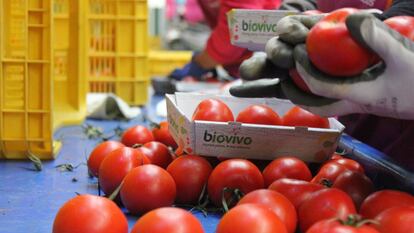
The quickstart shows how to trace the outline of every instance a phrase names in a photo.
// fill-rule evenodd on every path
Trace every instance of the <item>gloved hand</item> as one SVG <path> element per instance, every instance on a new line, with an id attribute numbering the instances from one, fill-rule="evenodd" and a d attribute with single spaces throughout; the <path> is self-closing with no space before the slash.
<path id="1" fill-rule="evenodd" d="M 195 62 L 194 57 L 199 53 L 194 53 L 190 62 L 188 63 L 183 67 L 179 69 L 175 69 L 172 73 L 169 74 L 169 78 L 171 78 L 179 81 L 188 76 L 190 76 L 199 79 L 204 75 L 210 72 L 213 72 L 214 69 L 205 69 L 203 68 Z"/>
<path id="2" fill-rule="evenodd" d="M 368 113 L 377 115 L 402 119 L 414 119 L 414 104 L 412 100 L 412 91 L 414 87 L 414 67 L 412 63 L 414 59 L 414 43 L 390 28 L 370 14 L 360 13 L 348 16 L 346 24 L 353 38 L 361 44 L 377 53 L 383 61 L 367 69 L 359 75 L 345 78 L 330 77 L 316 69 L 310 62 L 304 45 L 295 46 L 294 57 L 297 69 L 312 93 L 322 96 L 317 99 L 313 99 L 298 94 L 297 90 L 281 86 L 285 95 L 295 103 L 319 115 L 326 116 L 344 115 L 351 113 Z"/>
<path id="3" fill-rule="evenodd" d="M 285 98 L 281 88 L 281 83 L 290 82 L 289 74 L 289 69 L 293 68 L 295 64 L 293 57 L 293 49 L 296 44 L 305 42 L 309 29 L 321 19 L 324 15 L 294 15 L 285 17 L 279 21 L 276 28 L 276 32 L 279 36 L 274 37 L 267 42 L 265 49 L 266 53 L 259 53 L 248 59 L 243 62 L 240 67 L 240 75 L 243 80 L 248 81 L 244 85 L 232 87 L 229 92 L 236 97 L 270 97 Z M 273 80 L 259 80 L 261 79 L 275 79 Z"/>

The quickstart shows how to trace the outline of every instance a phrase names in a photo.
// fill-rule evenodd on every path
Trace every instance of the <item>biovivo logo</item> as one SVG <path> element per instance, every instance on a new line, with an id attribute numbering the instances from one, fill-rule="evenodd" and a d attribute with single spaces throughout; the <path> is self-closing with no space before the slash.
<path id="1" fill-rule="evenodd" d="M 243 31 L 256 32 L 276 32 L 276 24 L 261 23 L 253 22 L 250 19 L 247 23 L 245 20 L 242 20 L 242 29 Z"/>
<path id="2" fill-rule="evenodd" d="M 205 129 L 203 140 L 206 142 L 219 143 L 238 144 L 249 145 L 252 143 L 252 139 L 251 137 L 247 137 L 234 135 L 228 135 L 218 134 L 215 132 L 211 133 L 206 130 Z"/>

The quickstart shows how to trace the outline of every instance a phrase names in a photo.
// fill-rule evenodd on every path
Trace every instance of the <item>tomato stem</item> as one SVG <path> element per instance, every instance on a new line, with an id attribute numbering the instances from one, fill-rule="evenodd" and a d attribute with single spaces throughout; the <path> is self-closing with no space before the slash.
<path id="1" fill-rule="evenodd" d="M 108 198 L 109 199 L 113 201 L 114 201 L 114 200 L 119 193 L 123 184 L 123 182 L 121 182 L 121 183 L 111 194 Z"/>

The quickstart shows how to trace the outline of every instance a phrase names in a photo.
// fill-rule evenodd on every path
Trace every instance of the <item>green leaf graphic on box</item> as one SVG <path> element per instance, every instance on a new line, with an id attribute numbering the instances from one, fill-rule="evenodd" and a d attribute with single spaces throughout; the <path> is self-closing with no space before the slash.
<path id="1" fill-rule="evenodd" d="M 334 144 L 334 143 L 330 141 L 326 141 L 323 143 L 323 147 L 326 148 L 332 147 Z"/>
<path id="2" fill-rule="evenodd" d="M 181 134 L 186 134 L 187 132 L 187 130 L 183 127 L 181 127 Z"/>

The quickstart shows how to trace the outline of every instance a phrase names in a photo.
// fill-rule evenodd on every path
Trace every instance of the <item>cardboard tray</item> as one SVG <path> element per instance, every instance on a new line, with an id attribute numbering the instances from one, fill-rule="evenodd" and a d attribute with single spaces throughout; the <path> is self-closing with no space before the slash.
<path id="1" fill-rule="evenodd" d="M 176 94 L 166 95 L 169 127 L 170 132 L 174 138 L 186 153 L 208 156 L 234 157 L 254 159 L 266 159 L 270 160 L 283 155 L 292 155 L 308 162 L 321 162 L 329 158 L 336 148 L 340 137 L 344 129 L 343 125 L 333 118 L 329 119 L 331 129 L 299 127 L 277 126 L 272 126 L 252 124 L 243 124 L 236 122 L 224 122 L 192 121 L 191 117 L 199 102 L 208 98 L 216 98 L 221 100 L 229 106 L 235 117 L 243 109 L 252 104 L 264 104 L 270 107 L 274 110 L 282 117 L 293 105 L 290 101 L 271 98 L 238 98 L 230 96 L 221 96 L 205 94 L 189 93 L 174 93 Z"/>

